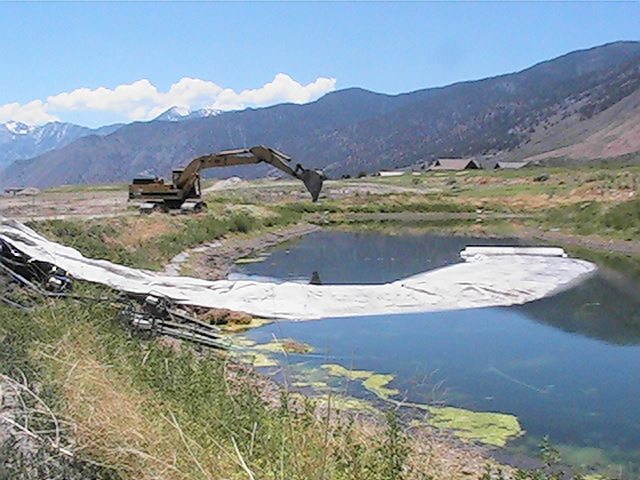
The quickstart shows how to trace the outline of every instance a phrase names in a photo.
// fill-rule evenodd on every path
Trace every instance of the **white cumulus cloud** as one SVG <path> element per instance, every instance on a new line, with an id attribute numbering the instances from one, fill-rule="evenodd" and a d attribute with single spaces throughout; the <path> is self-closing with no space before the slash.
<path id="1" fill-rule="evenodd" d="M 167 92 L 161 92 L 148 79 L 142 79 L 132 83 L 120 85 L 112 89 L 101 87 L 94 89 L 82 88 L 48 97 L 46 101 L 35 100 L 26 104 L 12 103 L 0 106 L 0 122 L 15 120 L 28 124 L 40 124 L 64 118 L 66 112 L 88 112 L 116 114 L 124 120 L 150 120 L 173 106 L 194 110 L 202 108 L 211 108 L 219 110 L 237 110 L 249 107 L 262 107 L 284 102 L 303 103 L 315 100 L 326 93 L 335 89 L 336 79 L 320 77 L 314 82 L 303 85 L 283 73 L 278 73 L 272 81 L 259 88 L 244 90 L 239 93 L 230 88 L 224 88 L 210 81 L 185 77 L 170 86 Z"/>
<path id="2" fill-rule="evenodd" d="M 26 104 L 22 105 L 18 103 L 11 103 L 0 106 L 0 122 L 4 123 L 12 120 L 21 122 L 30 125 L 37 125 L 60 120 L 60 118 L 48 112 L 45 105 L 41 100 L 35 100 Z"/>
<path id="3" fill-rule="evenodd" d="M 263 106 L 269 104 L 284 102 L 305 103 L 316 99 L 325 93 L 334 89 L 337 80 L 328 78 L 319 78 L 315 82 L 304 86 L 294 80 L 288 75 L 281 73 L 271 82 L 258 89 L 245 90 L 240 93 L 237 93 L 230 89 L 226 89 L 219 94 L 215 102 L 212 106 L 217 109 L 226 110 L 245 108 L 249 106 Z"/>

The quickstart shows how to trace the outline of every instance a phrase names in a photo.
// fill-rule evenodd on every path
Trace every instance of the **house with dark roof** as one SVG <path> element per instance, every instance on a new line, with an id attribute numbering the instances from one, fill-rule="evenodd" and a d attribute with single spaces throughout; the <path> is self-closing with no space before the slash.
<path id="1" fill-rule="evenodd" d="M 456 171 L 463 170 L 471 170 L 482 169 L 481 165 L 474 159 L 456 159 L 454 158 L 446 159 L 437 159 L 429 168 L 429 170 L 452 170 Z"/>

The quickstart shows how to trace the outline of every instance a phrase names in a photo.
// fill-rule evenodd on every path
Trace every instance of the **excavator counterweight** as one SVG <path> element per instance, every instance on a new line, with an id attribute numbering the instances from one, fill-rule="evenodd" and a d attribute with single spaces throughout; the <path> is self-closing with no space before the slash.
<path id="1" fill-rule="evenodd" d="M 173 170 L 172 183 L 167 183 L 162 179 L 136 178 L 129 186 L 129 199 L 143 201 L 140 207 L 141 212 L 149 212 L 159 209 L 166 211 L 179 210 L 183 212 L 198 212 L 207 206 L 202 199 L 200 184 L 200 172 L 209 168 L 263 163 L 267 163 L 302 181 L 311 195 L 313 203 L 317 201 L 321 191 L 324 177 L 321 172 L 306 169 L 299 164 L 292 167 L 292 161 L 290 157 L 283 153 L 271 148 L 263 146 L 257 146 L 247 149 L 229 150 L 203 155 L 192 160 L 186 167 Z"/>

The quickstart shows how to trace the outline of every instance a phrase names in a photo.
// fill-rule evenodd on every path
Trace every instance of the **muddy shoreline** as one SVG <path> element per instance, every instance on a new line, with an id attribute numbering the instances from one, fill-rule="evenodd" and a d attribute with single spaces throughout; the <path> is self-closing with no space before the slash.
<path id="1" fill-rule="evenodd" d="M 186 256 L 176 256 L 165 269 L 166 273 L 177 273 L 174 267 L 172 272 L 170 265 L 176 266 L 174 260 L 178 259 L 180 264 L 189 261 L 191 268 L 195 270 L 200 278 L 208 280 L 219 280 L 226 279 L 231 272 L 236 261 L 241 258 L 246 257 L 259 250 L 275 246 L 289 240 L 321 230 L 319 226 L 307 223 L 302 223 L 288 228 L 284 228 L 253 236 L 240 237 L 236 235 L 225 237 L 216 242 L 191 249 Z"/>

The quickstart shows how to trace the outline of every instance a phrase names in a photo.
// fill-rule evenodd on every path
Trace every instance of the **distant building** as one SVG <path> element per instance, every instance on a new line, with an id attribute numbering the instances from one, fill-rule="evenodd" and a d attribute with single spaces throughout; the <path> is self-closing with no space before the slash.
<path id="1" fill-rule="evenodd" d="M 437 159 L 429 168 L 429 170 L 451 170 L 460 171 L 458 170 L 482 169 L 481 165 L 477 161 L 473 159 Z"/>
<path id="2" fill-rule="evenodd" d="M 392 171 L 381 171 L 379 172 L 379 176 L 384 177 L 392 177 L 401 176 L 405 174 L 407 172 L 400 170 L 396 170 Z"/>
<path id="3" fill-rule="evenodd" d="M 524 167 L 528 165 L 529 162 L 497 162 L 495 166 L 494 165 L 494 169 L 519 169 Z"/>
<path id="4" fill-rule="evenodd" d="M 415 163 L 409 167 L 412 173 L 420 172 L 423 172 L 428 169 L 429 165 L 429 163 L 425 161 L 420 161 Z"/>

